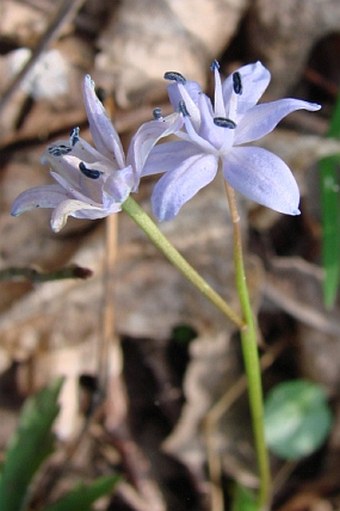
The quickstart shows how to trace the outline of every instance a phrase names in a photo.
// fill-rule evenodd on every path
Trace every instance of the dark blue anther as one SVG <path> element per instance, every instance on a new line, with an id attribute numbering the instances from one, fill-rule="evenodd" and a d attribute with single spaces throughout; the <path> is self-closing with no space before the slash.
<path id="1" fill-rule="evenodd" d="M 51 156 L 59 157 L 67 154 L 71 152 L 72 150 L 72 148 L 63 144 L 59 144 L 61 145 L 50 146 L 48 149 L 49 154 L 53 155 Z"/>
<path id="2" fill-rule="evenodd" d="M 156 107 L 153 111 L 153 118 L 156 120 L 161 120 L 163 118 L 161 109 L 160 107 Z"/>
<path id="3" fill-rule="evenodd" d="M 179 112 L 185 117 L 190 115 L 187 109 L 185 102 L 182 100 L 180 100 L 178 106 Z"/>
<path id="4" fill-rule="evenodd" d="M 79 141 L 79 137 L 80 129 L 79 127 L 76 127 L 72 129 L 70 133 L 70 143 L 72 147 Z"/>
<path id="5" fill-rule="evenodd" d="M 222 117 L 216 117 L 213 119 L 215 126 L 231 129 L 235 129 L 237 125 L 236 124 L 235 122 L 230 119 Z"/>
<path id="6" fill-rule="evenodd" d="M 164 79 L 174 81 L 178 83 L 185 84 L 186 82 L 186 80 L 183 75 L 177 72 L 171 71 L 164 73 Z"/>
<path id="7" fill-rule="evenodd" d="M 243 94 L 242 93 L 242 85 L 241 76 L 239 72 L 235 72 L 232 76 L 233 80 L 233 88 L 235 93 L 239 95 Z"/>
<path id="8" fill-rule="evenodd" d="M 102 172 L 99 171 L 94 169 L 90 169 L 86 167 L 84 162 L 80 162 L 79 165 L 79 170 L 87 177 L 91 179 L 98 179 L 102 173 Z"/>
<path id="9" fill-rule="evenodd" d="M 216 59 L 211 63 L 210 67 L 211 71 L 215 71 L 216 69 L 218 70 L 220 69 L 220 65 L 218 61 Z"/>

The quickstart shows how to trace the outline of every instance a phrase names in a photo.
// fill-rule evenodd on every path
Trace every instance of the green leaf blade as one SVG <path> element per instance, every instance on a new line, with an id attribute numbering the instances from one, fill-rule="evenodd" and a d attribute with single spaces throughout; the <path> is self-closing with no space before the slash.
<path id="1" fill-rule="evenodd" d="M 74 489 L 55 503 L 44 509 L 44 511 L 91 511 L 91 506 L 96 500 L 112 491 L 120 478 L 119 476 L 106 476 L 100 478 L 88 485 L 81 484 Z"/>
<path id="2" fill-rule="evenodd" d="M 322 226 L 322 263 L 325 273 L 323 285 L 324 303 L 327 308 L 330 308 L 334 305 L 340 280 L 340 223 L 339 176 L 339 155 L 335 155 L 323 159 L 319 162 L 321 194 Z M 339 94 L 332 116 L 328 133 L 328 138 L 340 138 L 340 96 Z"/>
<path id="3" fill-rule="evenodd" d="M 336 297 L 339 284 L 340 274 L 340 218 L 339 193 L 338 162 L 336 157 L 331 156 L 323 159 L 319 163 L 321 182 L 321 197 L 322 219 L 322 263 L 325 274 L 323 284 L 324 303 L 327 308 L 331 308 L 334 304 Z"/>
<path id="4" fill-rule="evenodd" d="M 53 452 L 54 442 L 54 436 L 52 432 L 52 425 L 59 411 L 58 398 L 63 381 L 61 377 L 35 395 L 27 399 L 20 416 L 19 425 L 10 442 L 7 449 L 3 466 L 1 471 L 0 486 L 0 497 L 1 511 L 23 511 L 26 507 L 30 482 L 43 461 Z"/>

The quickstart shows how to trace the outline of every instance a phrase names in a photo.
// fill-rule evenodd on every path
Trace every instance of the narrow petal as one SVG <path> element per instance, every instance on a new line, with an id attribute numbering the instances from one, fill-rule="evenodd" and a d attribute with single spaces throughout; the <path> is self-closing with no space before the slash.
<path id="1" fill-rule="evenodd" d="M 124 152 L 121 143 L 120 139 L 110 119 L 109 118 L 103 105 L 98 98 L 95 92 L 95 87 L 94 83 L 89 75 L 84 78 L 83 89 L 84 101 L 90 127 L 91 134 L 97 149 L 109 159 L 115 159 L 117 163 L 117 167 L 121 168 L 125 166 Z"/>
<path id="2" fill-rule="evenodd" d="M 57 206 L 53 211 L 51 218 L 51 226 L 54 232 L 58 232 L 64 227 L 67 221 L 68 216 L 72 216 L 76 218 L 89 219 L 94 219 L 103 218 L 109 214 L 103 209 L 78 200 L 68 199 L 58 204 Z"/>
<path id="3" fill-rule="evenodd" d="M 11 210 L 11 215 L 18 216 L 25 212 L 38 208 L 54 208 L 68 197 L 65 191 L 62 187 L 56 184 L 51 185 L 39 186 L 27 190 L 21 193 L 14 201 Z"/>
<path id="4" fill-rule="evenodd" d="M 176 170 L 166 173 L 158 182 L 154 188 L 152 196 L 152 203 L 154 214 L 160 221 L 169 220 L 176 216 L 181 207 L 197 193 L 202 188 L 211 182 L 214 178 L 217 172 L 218 166 L 218 158 L 212 155 L 200 154 L 186 159 L 182 163 Z"/>
<path id="5" fill-rule="evenodd" d="M 300 196 L 298 187 L 294 177 L 287 165 L 277 156 L 270 152 L 262 148 L 252 147 L 236 147 L 225 158 L 223 162 L 223 173 L 225 178 L 232 187 L 246 197 L 260 204 L 282 213 L 296 215 L 300 213 L 298 208 Z"/>
<path id="6" fill-rule="evenodd" d="M 320 109 L 320 105 L 297 99 L 286 98 L 284 99 L 260 104 L 255 106 L 245 114 L 235 130 L 235 145 L 242 144 L 257 140 L 270 133 L 283 118 L 289 114 L 297 110 L 303 109 L 311 111 L 316 111 Z"/>
<path id="7" fill-rule="evenodd" d="M 261 97 L 268 86 L 270 81 L 270 72 L 259 62 L 249 64 L 242 67 L 237 70 L 241 77 L 242 89 L 242 93 L 238 97 L 237 114 L 241 117 L 246 111 L 254 106 Z M 234 92 L 233 87 L 233 77 L 231 74 L 223 83 L 222 89 L 226 109 L 228 112 L 228 105 Z M 232 119 L 237 122 L 238 119 Z"/>
<path id="8" fill-rule="evenodd" d="M 57 172 L 51 171 L 50 173 L 60 186 L 63 187 L 68 197 L 87 203 L 92 202 L 97 202 L 99 206 L 98 200 L 99 202 L 101 195 L 101 184 L 97 183 L 97 180 L 92 180 L 83 176 L 79 173 L 80 178 L 78 179 L 83 181 L 83 183 L 89 182 L 88 186 L 85 185 L 81 186 L 80 184 L 75 187 L 72 183 Z M 91 187 L 91 185 L 96 188 L 89 191 L 89 187 Z"/>
<path id="9" fill-rule="evenodd" d="M 215 83 L 214 96 L 214 113 L 216 117 L 224 117 L 227 115 L 226 114 L 223 95 L 221 78 L 219 70 L 219 65 L 214 65 L 213 67 Z"/>
<path id="10" fill-rule="evenodd" d="M 44 164 L 50 163 L 52 161 L 58 161 L 67 155 L 71 154 L 76 155 L 81 159 L 88 161 L 95 161 L 99 159 L 103 158 L 103 155 L 81 137 L 77 137 L 77 141 L 72 146 L 69 141 L 63 140 L 56 140 L 53 144 L 49 145 L 42 155 L 41 158 L 41 163 Z"/>
<path id="11" fill-rule="evenodd" d="M 143 168 L 142 176 L 152 175 L 160 173 L 174 171 L 186 159 L 200 152 L 195 144 L 185 141 L 179 140 L 175 141 L 165 142 L 158 145 L 153 148 Z"/>
<path id="12" fill-rule="evenodd" d="M 178 113 L 174 113 L 161 120 L 148 121 L 141 126 L 133 137 L 128 150 L 127 161 L 135 170 L 137 184 L 142 173 L 144 165 L 148 157 L 150 152 L 159 140 L 180 130 L 183 124 L 183 117 Z"/>
<path id="13" fill-rule="evenodd" d="M 168 86 L 168 93 L 169 99 L 175 111 L 178 111 L 178 106 L 180 101 L 184 101 L 189 114 L 196 129 L 200 128 L 199 127 L 200 121 L 200 111 L 197 105 L 198 105 L 199 97 L 202 92 L 201 86 L 197 82 L 188 80 L 184 84 L 180 83 L 173 83 Z"/>

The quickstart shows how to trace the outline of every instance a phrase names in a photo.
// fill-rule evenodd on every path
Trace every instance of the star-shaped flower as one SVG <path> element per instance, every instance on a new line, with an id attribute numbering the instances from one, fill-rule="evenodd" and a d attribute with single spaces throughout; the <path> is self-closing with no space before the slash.
<path id="1" fill-rule="evenodd" d="M 142 170 L 142 176 L 155 174 L 161 172 L 165 173 L 155 186 L 152 196 L 153 211 L 159 220 L 168 220 L 174 217 L 183 205 L 201 189 L 213 180 L 220 167 L 225 179 L 233 188 L 248 198 L 279 212 L 294 215 L 300 214 L 299 205 L 300 196 L 296 181 L 287 165 L 276 155 L 262 148 L 245 145 L 261 138 L 273 130 L 281 119 L 292 112 L 301 109 L 313 111 L 319 110 L 319 105 L 301 100 L 288 98 L 260 104 L 256 104 L 270 83 L 270 72 L 259 62 L 241 67 L 222 83 L 216 60 L 212 66 L 215 78 L 215 90 L 213 103 L 196 82 L 186 80 L 181 74 L 174 72 L 165 73 L 165 78 L 172 81 L 168 88 L 169 98 L 175 110 L 180 112 L 183 118 L 183 128 L 176 132 L 177 140 L 165 142 L 153 148 Z"/>
<path id="2" fill-rule="evenodd" d="M 160 125 L 158 121 L 150 121 L 148 129 L 143 128 L 134 137 L 129 149 L 129 154 L 126 159 L 119 137 L 95 91 L 94 83 L 89 75 L 84 78 L 83 91 L 84 101 L 91 133 L 95 146 L 93 147 L 79 136 L 79 128 L 72 129 L 69 140 L 61 140 L 48 147 L 42 157 L 42 163 L 50 165 L 50 172 L 56 183 L 33 188 L 21 193 L 13 203 L 11 214 L 15 216 L 35 208 L 52 208 L 51 227 L 57 233 L 66 223 L 68 216 L 85 219 L 99 219 L 121 210 L 122 203 L 127 199 L 131 191 L 136 191 L 139 184 L 139 174 L 137 170 L 145 161 L 154 144 L 161 138 L 179 129 L 180 125 L 177 114 Z M 157 134 L 153 128 L 153 123 L 157 123 Z"/>

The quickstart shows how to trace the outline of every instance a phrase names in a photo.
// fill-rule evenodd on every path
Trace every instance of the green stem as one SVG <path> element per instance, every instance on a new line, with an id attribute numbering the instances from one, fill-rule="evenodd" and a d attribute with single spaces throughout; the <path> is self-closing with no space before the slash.
<path id="1" fill-rule="evenodd" d="M 240 226 L 240 219 L 237 208 L 234 190 L 227 183 L 225 184 L 233 226 L 234 260 L 236 279 L 236 285 L 239 297 L 243 318 L 247 326 L 246 328 L 240 331 L 243 357 L 248 383 L 248 392 L 254 437 L 260 482 L 260 486 L 258 496 L 258 507 L 261 511 L 269 505 L 271 481 L 269 458 L 265 440 L 264 427 L 264 419 L 263 398 L 260 363 L 257 342 L 257 335 L 255 322 L 250 301 L 245 272 L 242 245 L 242 240 Z"/>
<path id="2" fill-rule="evenodd" d="M 135 200 L 130 197 L 122 204 L 122 208 L 146 234 L 152 242 L 178 270 L 205 296 L 229 319 L 242 330 L 246 324 L 242 320 L 217 292 L 208 284 L 174 247 L 162 233 L 146 212 L 142 209 Z"/>

